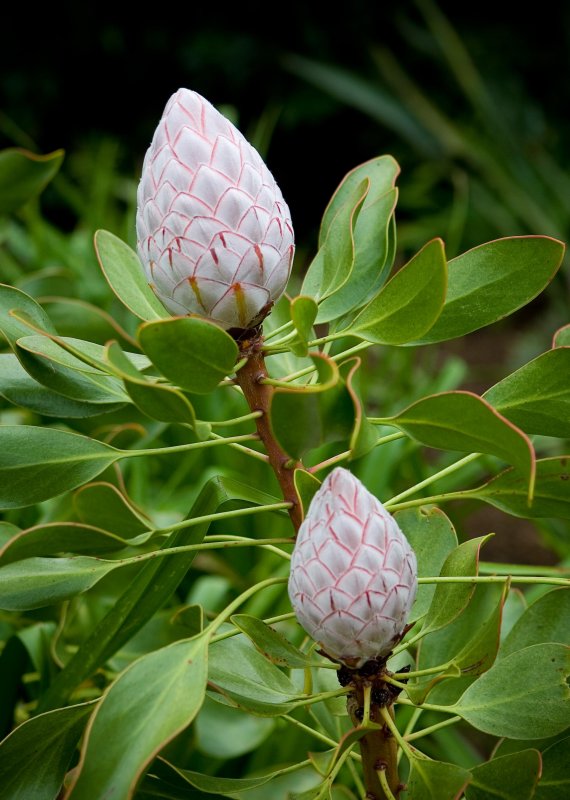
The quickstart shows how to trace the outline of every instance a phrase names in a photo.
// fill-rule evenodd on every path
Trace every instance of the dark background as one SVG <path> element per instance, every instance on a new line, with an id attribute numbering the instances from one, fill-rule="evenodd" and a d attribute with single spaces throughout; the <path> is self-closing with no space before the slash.
<path id="1" fill-rule="evenodd" d="M 120 141 L 119 167 L 125 174 L 135 176 L 168 96 L 181 85 L 198 91 L 216 104 L 230 104 L 238 110 L 240 127 L 247 132 L 264 111 L 271 108 L 278 116 L 267 159 L 292 209 L 299 239 L 313 235 L 320 213 L 341 176 L 354 165 L 381 152 L 393 152 L 405 170 L 417 162 L 417 155 L 395 134 L 293 74 L 284 64 L 290 53 L 344 68 L 374 84 L 379 79 L 372 53 L 375 47 L 389 48 L 395 58 L 448 115 L 462 119 L 472 113 L 438 54 L 416 3 L 353 0 L 334 13 L 326 4 L 244 3 L 157 3 L 146 12 L 116 3 L 60 4 L 38 12 L 23 3 L 11 5 L 0 48 L 0 144 L 34 144 L 41 153 L 63 146 L 70 153 L 106 134 Z M 556 160 L 567 163 L 569 128 L 570 4 L 548 0 L 525 7 L 497 2 L 460 3 L 442 0 L 439 5 L 454 26 L 497 99 L 511 105 L 509 123 L 514 131 L 534 126 Z M 477 130 L 477 118 L 469 122 Z"/>

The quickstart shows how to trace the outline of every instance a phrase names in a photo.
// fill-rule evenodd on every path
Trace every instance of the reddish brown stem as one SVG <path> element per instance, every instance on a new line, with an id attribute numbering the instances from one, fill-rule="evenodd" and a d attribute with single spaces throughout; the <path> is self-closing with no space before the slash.
<path id="1" fill-rule="evenodd" d="M 274 391 L 273 387 L 262 382 L 268 375 L 261 349 L 262 345 L 261 338 L 252 342 L 248 342 L 247 349 L 242 346 L 242 355 L 249 357 L 246 363 L 237 374 L 237 381 L 243 392 L 250 409 L 254 411 L 259 411 L 263 414 L 256 419 L 257 432 L 266 449 L 269 460 L 282 490 L 284 501 L 292 503 L 289 514 L 296 533 L 302 521 L 302 511 L 294 484 L 294 469 L 303 468 L 301 463 L 293 460 L 282 450 L 275 438 L 271 426 L 269 412 Z"/>
<path id="2" fill-rule="evenodd" d="M 397 759 L 397 743 L 387 726 L 383 725 L 382 729 L 372 730 L 359 740 L 359 744 L 362 757 L 364 783 L 367 793 L 365 797 L 369 800 L 387 800 L 378 775 L 378 770 L 384 769 L 389 787 L 395 797 L 399 796 L 400 786 Z M 347 709 L 354 725 L 358 727 L 361 723 L 362 706 L 364 702 L 361 684 L 347 701 Z M 370 711 L 370 721 L 382 725 L 383 720 L 378 706 L 372 701 Z M 389 711 L 393 717 L 393 706 L 389 706 Z"/>

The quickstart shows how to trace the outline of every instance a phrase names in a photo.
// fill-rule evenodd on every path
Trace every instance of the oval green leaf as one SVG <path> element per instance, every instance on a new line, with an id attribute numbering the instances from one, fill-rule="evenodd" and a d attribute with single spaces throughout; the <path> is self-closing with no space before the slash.
<path id="1" fill-rule="evenodd" d="M 145 323 L 139 328 L 138 336 L 142 348 L 151 360 L 166 377 L 181 388 L 196 394 L 206 394 L 215 389 L 219 382 L 234 371 L 238 350 L 236 342 L 223 329 L 211 322 L 195 317 L 184 317 Z"/>
<path id="2" fill-rule="evenodd" d="M 9 148 L 0 152 L 0 214 L 5 215 L 16 211 L 23 205 L 41 192 L 59 171 L 64 157 L 64 150 L 58 150 L 46 155 L 38 155 L 23 149 L 15 148 Z"/>
<path id="3" fill-rule="evenodd" d="M 400 269 L 360 313 L 349 327 L 342 332 L 377 344 L 402 345 L 418 338 L 431 328 L 439 317 L 445 300 L 447 280 L 447 268 L 443 243 L 441 239 L 435 239 L 423 247 L 405 266 Z"/>
<path id="4" fill-rule="evenodd" d="M 7 426 L 0 426 L 0 508 L 4 509 L 28 506 L 59 495 L 84 483 L 94 477 L 121 457 L 121 452 L 106 444 L 82 435 L 56 429 L 30 426 Z"/>
<path id="5" fill-rule="evenodd" d="M 100 230 L 96 232 L 94 241 L 96 253 L 103 273 L 110 287 L 120 301 L 136 316 L 143 320 L 154 320 L 169 317 L 168 313 L 157 298 L 149 286 L 141 263 L 137 255 L 131 248 L 115 235 L 105 230 Z"/>
<path id="6" fill-rule="evenodd" d="M 546 236 L 521 236 L 499 239 L 479 246 L 450 261 L 448 265 L 449 271 L 447 297 L 440 317 L 430 330 L 418 339 L 418 344 L 428 344 L 459 337 L 504 318 L 532 300 L 549 284 L 560 266 L 564 253 L 564 243 Z"/>
<path id="7" fill-rule="evenodd" d="M 528 749 L 520 752 L 507 755 L 493 759 L 472 769 L 472 779 L 466 790 L 466 800 L 532 800 L 535 795 L 535 789 L 541 773 L 542 761 L 540 751 L 533 749 Z"/>

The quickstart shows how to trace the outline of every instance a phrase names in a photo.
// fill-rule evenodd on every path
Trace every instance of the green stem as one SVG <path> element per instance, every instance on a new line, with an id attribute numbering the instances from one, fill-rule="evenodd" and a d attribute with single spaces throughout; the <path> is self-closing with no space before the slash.
<path id="1" fill-rule="evenodd" d="M 462 719 L 460 716 L 454 716 L 421 730 L 404 736 L 405 740 L 408 742 L 421 738 L 434 732 L 440 729 L 456 723 Z"/>
<path id="2" fill-rule="evenodd" d="M 443 503 L 458 499 L 462 499 L 470 494 L 468 491 L 457 491 L 411 500 L 401 503 L 395 503 L 389 502 L 384 504 L 387 510 L 388 510 L 392 513 L 396 511 L 419 506 Z"/>
<path id="3" fill-rule="evenodd" d="M 387 800 L 396 800 L 395 796 L 390 789 L 387 778 L 386 773 L 386 768 L 376 770 L 381 786 Z"/>
<path id="4" fill-rule="evenodd" d="M 260 440 L 257 434 L 246 434 L 238 436 L 208 440 L 201 442 L 191 443 L 162 448 L 152 448 L 141 450 L 119 450 L 120 458 L 129 458 L 153 455 L 163 455 L 202 449 L 224 444 L 231 444 L 246 441 Z"/>
<path id="5" fill-rule="evenodd" d="M 250 448 L 241 444 L 233 443 L 229 445 L 232 449 L 237 450 L 247 455 L 268 464 L 269 460 L 267 455 L 263 453 Z M 222 439 L 225 438 L 221 436 L 212 432 L 211 431 L 210 437 L 216 439 Z"/>
<path id="6" fill-rule="evenodd" d="M 348 694 L 350 691 L 350 687 L 342 687 L 344 688 L 327 692 L 323 692 L 295 702 L 295 707 L 301 707 L 306 706 L 329 699 L 342 696 Z"/>
<path id="7" fill-rule="evenodd" d="M 371 342 L 362 342 L 338 354 L 333 355 L 328 357 L 332 360 L 336 362 L 348 357 L 372 346 Z M 290 382 L 300 377 L 303 377 L 316 371 L 316 366 L 310 366 L 282 378 L 282 382 Z"/>
<path id="8" fill-rule="evenodd" d="M 385 504 L 386 506 L 395 504 L 412 494 L 417 492 L 430 485 L 440 479 L 460 469 L 480 457 L 480 453 L 473 453 L 457 461 L 427 478 L 388 500 Z"/>
<path id="9" fill-rule="evenodd" d="M 308 471 L 313 474 L 350 458 L 351 454 L 350 449 L 334 456 L 308 469 Z M 377 440 L 374 446 L 374 448 L 392 441 L 393 441 L 403 438 L 407 435 L 398 431 L 398 433 L 390 434 L 382 437 Z"/>
<path id="10" fill-rule="evenodd" d="M 539 572 L 544 576 L 562 576 L 570 574 L 570 569 L 567 567 L 552 567 L 544 566 L 511 564 L 488 562 L 480 562 L 479 567 L 479 572 L 485 574 L 503 574 L 512 576 L 519 575 L 523 576 Z"/>
<path id="11" fill-rule="evenodd" d="M 111 563 L 115 563 L 118 568 L 132 564 L 139 564 L 142 562 L 171 555 L 176 555 L 181 553 L 215 549 L 229 549 L 239 547 L 244 547 L 259 546 L 265 549 L 270 549 L 286 559 L 290 559 L 290 555 L 275 547 L 273 543 L 291 543 L 291 539 L 244 539 L 240 541 L 226 541 L 212 542 L 168 548 L 164 548 Z"/>
<path id="12" fill-rule="evenodd" d="M 238 424 L 252 420 L 254 420 L 262 415 L 262 412 L 256 411 L 228 420 L 212 421 L 208 423 L 211 427 L 225 427 Z"/>
<path id="13" fill-rule="evenodd" d="M 415 757 L 413 752 L 400 733 L 394 720 L 393 720 L 388 708 L 382 706 L 380 713 L 384 722 L 408 758 L 408 759 L 412 759 Z"/>
<path id="14" fill-rule="evenodd" d="M 277 328 L 264 335 L 264 341 L 268 340 L 290 328 L 293 324 L 292 320 L 290 320 Z"/>
<path id="15" fill-rule="evenodd" d="M 452 713 L 451 709 L 452 707 L 441 706 L 436 704 L 422 703 L 421 708 L 427 711 L 435 711 L 447 714 L 448 715 Z M 415 703 L 408 699 L 399 697 L 398 702 L 399 704 L 417 707 Z"/>
<path id="16" fill-rule="evenodd" d="M 517 576 L 507 575 L 499 576 L 494 575 L 490 576 L 446 576 L 418 578 L 418 584 L 459 583 L 472 583 L 477 584 L 482 583 L 501 583 L 538 584 L 551 585 L 570 586 L 570 578 L 558 578 L 542 576 Z"/>
<path id="17" fill-rule="evenodd" d="M 260 582 L 249 588 L 242 593 L 223 610 L 210 624 L 205 630 L 204 633 L 208 632 L 209 636 L 213 636 L 216 631 L 234 612 L 238 608 L 248 599 L 258 592 L 268 587 L 280 584 L 286 583 L 289 578 L 283 577 L 278 577 L 274 578 L 270 578 Z"/>
<path id="18" fill-rule="evenodd" d="M 296 618 L 294 612 L 290 612 L 288 613 L 269 618 L 263 620 L 267 625 L 271 625 L 275 623 Z M 237 626 L 234 630 L 225 632 L 221 634 L 218 634 L 211 639 L 211 644 L 243 633 Z"/>
<path id="19" fill-rule="evenodd" d="M 393 673 L 392 677 L 396 679 L 400 679 L 420 677 L 427 675 L 440 673 L 445 671 L 449 666 L 453 662 L 448 662 L 448 663 L 430 668 L 427 668 L 423 670 L 419 670 L 411 672 L 401 673 Z"/>
<path id="20" fill-rule="evenodd" d="M 288 509 L 291 505 L 286 502 L 279 502 L 277 503 L 255 506 L 223 512 L 218 512 L 189 519 L 161 528 L 157 528 L 151 531 L 151 535 L 166 533 L 173 531 L 182 530 L 206 522 L 210 523 L 218 520 L 236 518 L 264 512 L 265 511 L 275 511 Z"/>

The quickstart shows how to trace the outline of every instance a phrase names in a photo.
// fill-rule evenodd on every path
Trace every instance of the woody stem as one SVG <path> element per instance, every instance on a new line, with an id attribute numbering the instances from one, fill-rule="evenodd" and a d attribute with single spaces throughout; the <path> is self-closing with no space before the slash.
<path id="1" fill-rule="evenodd" d="M 373 700 L 370 705 L 369 721 L 383 727 L 375 728 L 361 738 L 359 742 L 362 759 L 363 774 L 367 800 L 389 800 L 390 795 L 385 792 L 378 773 L 382 771 L 393 797 L 398 797 L 400 786 L 397 759 L 397 743 L 388 727 L 384 723 L 380 707 Z M 364 695 L 362 685 L 356 684 L 354 693 L 348 696 L 347 709 L 356 728 L 360 725 L 359 712 L 364 706 Z M 393 706 L 389 705 L 388 711 L 393 717 Z"/>
<path id="2" fill-rule="evenodd" d="M 294 483 L 294 471 L 298 468 L 303 468 L 302 464 L 292 459 L 284 452 L 275 438 L 270 424 L 270 407 L 275 388 L 263 382 L 269 377 L 262 352 L 262 341 L 260 336 L 256 341 L 249 340 L 247 350 L 242 350 L 241 356 L 247 356 L 247 361 L 236 374 L 237 381 L 252 412 L 260 412 L 260 416 L 255 419 L 258 434 L 265 447 L 272 468 L 280 485 L 285 501 L 291 503 L 289 513 L 294 529 L 298 531 L 302 518 L 302 510 Z"/>

